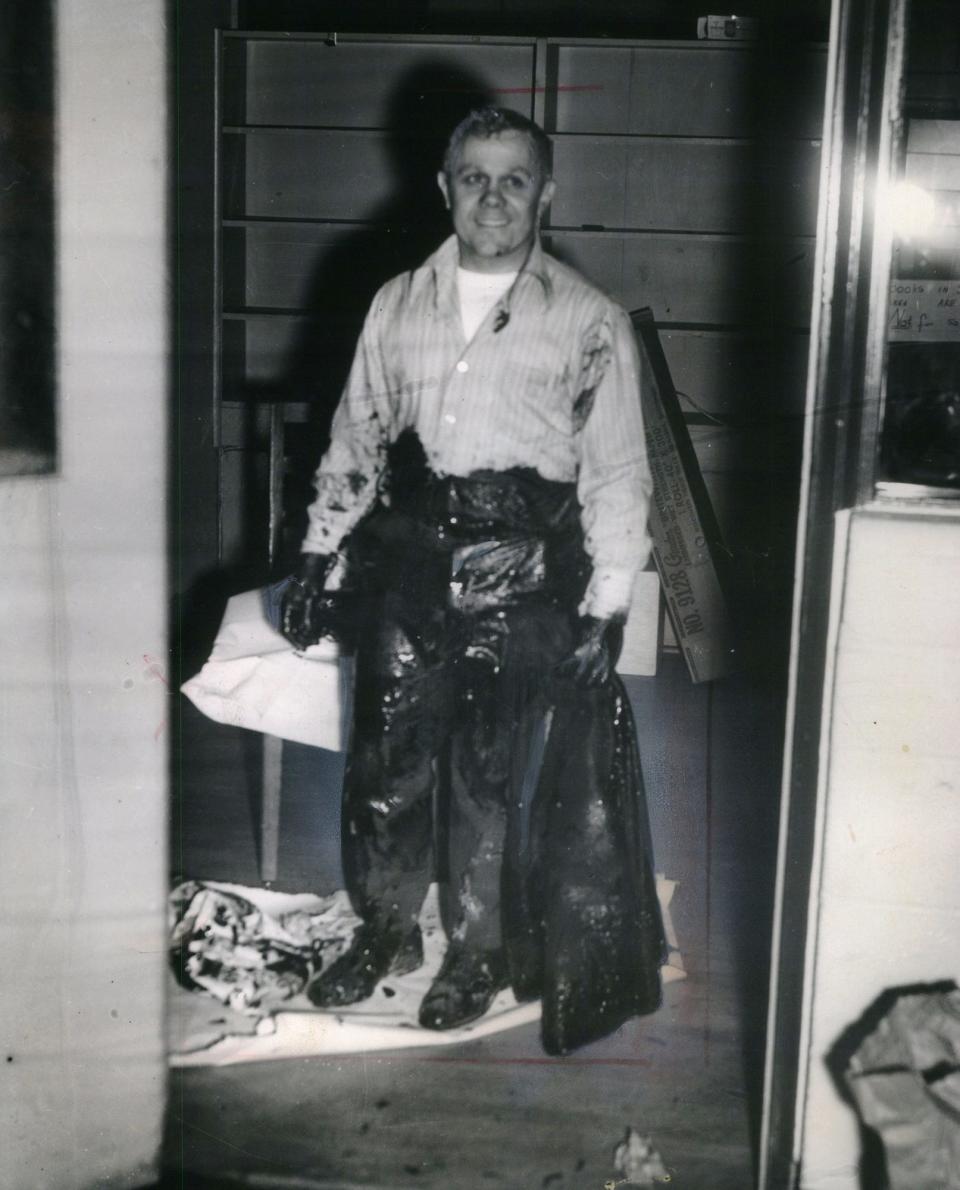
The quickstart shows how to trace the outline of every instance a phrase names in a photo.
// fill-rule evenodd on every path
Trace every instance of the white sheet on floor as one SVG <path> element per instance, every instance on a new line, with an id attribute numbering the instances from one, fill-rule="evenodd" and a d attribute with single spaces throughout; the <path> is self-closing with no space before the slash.
<path id="1" fill-rule="evenodd" d="M 385 976 L 367 1001 L 334 1011 L 316 1009 L 302 994 L 288 1001 L 289 1008 L 261 1017 L 253 1032 L 220 1036 L 215 1029 L 198 1029 L 195 1021 L 172 1046 L 170 1064 L 176 1067 L 228 1065 L 285 1058 L 340 1055 L 411 1048 L 442 1047 L 478 1039 L 540 1020 L 540 1002 L 518 1004 L 510 990 L 499 993 L 484 1018 L 461 1028 L 440 1032 L 421 1028 L 416 1020 L 419 1006 L 442 961 L 446 941 L 439 919 L 437 888 L 432 885 L 419 918 L 424 940 L 424 964 L 416 971 L 400 977 Z M 277 919 L 291 912 L 324 912 L 333 899 L 279 893 L 256 888 L 211 882 L 208 886 L 236 893 Z M 669 908 L 677 882 L 657 876 L 657 886 L 670 949 L 669 963 L 661 969 L 664 982 L 685 978 Z M 230 1014 L 212 1000 L 219 1021 L 227 1032 Z M 182 993 L 177 999 L 198 997 L 204 993 Z"/>

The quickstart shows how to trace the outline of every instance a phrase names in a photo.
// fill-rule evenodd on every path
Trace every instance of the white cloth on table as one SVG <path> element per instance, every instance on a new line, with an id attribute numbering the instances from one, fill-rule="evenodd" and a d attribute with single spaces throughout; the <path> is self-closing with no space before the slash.
<path id="1" fill-rule="evenodd" d="M 343 749 L 349 727 L 352 674 L 352 660 L 341 656 L 337 644 L 328 638 L 300 653 L 266 621 L 260 590 L 234 595 L 229 601 L 210 656 L 200 672 L 182 685 L 181 690 L 203 714 L 218 722 L 336 751 Z"/>

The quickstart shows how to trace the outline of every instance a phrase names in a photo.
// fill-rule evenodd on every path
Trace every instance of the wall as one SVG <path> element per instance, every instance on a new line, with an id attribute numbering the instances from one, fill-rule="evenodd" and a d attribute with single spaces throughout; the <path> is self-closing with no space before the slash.
<path id="1" fill-rule="evenodd" d="M 238 27 L 246 29 L 292 28 L 321 31 L 350 29 L 388 32 L 417 30 L 427 33 L 494 33 L 498 35 L 553 35 L 603 37 L 665 37 L 694 39 L 698 18 L 707 10 L 696 0 L 544 0 L 423 0 L 238 0 Z M 829 0 L 753 0 L 737 10 L 762 16 L 766 28 L 784 26 L 799 40 L 823 40 L 829 20 Z"/>
<path id="2" fill-rule="evenodd" d="M 877 504 L 840 518 L 832 603 L 836 619 L 825 718 L 818 843 L 811 900 L 812 946 L 807 968 L 809 1019 L 808 1084 L 798 1110 L 802 1127 L 802 1185 L 805 1190 L 858 1190 L 861 1146 L 853 1111 L 842 1101 L 824 1060 L 839 1036 L 887 988 L 952 978 L 960 975 L 960 871 L 955 858 L 960 833 L 960 749 L 956 729 L 960 716 L 960 518 L 957 511 L 916 510 L 893 504 Z"/>
<path id="3" fill-rule="evenodd" d="M 150 1178 L 160 1131 L 164 1085 L 162 1015 L 166 805 L 163 668 L 165 653 L 165 429 L 167 390 L 167 294 L 165 226 L 165 34 L 162 5 L 152 0 L 60 0 L 58 21 L 59 474 L 0 481 L 0 555 L 3 559 L 0 635 L 0 792 L 3 826 L 0 848 L 0 898 L 4 962 L 0 1044 L 0 1185 L 35 1190 L 137 1186 Z"/>
<path id="4" fill-rule="evenodd" d="M 209 336 L 210 352 L 222 351 L 218 402 L 207 399 L 206 322 L 219 291 L 212 277 L 204 311 L 190 320 L 184 454 L 186 484 L 206 490 L 205 470 L 220 473 L 219 554 L 202 556 L 212 537 L 197 527 L 216 510 L 200 499 L 184 535 L 184 583 L 214 564 L 263 568 L 268 538 L 265 417 L 253 418 L 252 401 L 284 400 L 291 427 L 286 439 L 285 544 L 292 559 L 298 554 L 315 463 L 371 296 L 386 278 L 419 262 L 450 232 L 433 175 L 450 127 L 470 107 L 495 97 L 540 120 L 555 140 L 557 195 L 544 219 L 544 245 L 631 310 L 651 306 L 674 382 L 687 397 L 695 448 L 750 609 L 743 621 L 755 626 L 776 600 L 788 606 L 796 489 L 783 477 L 798 474 L 811 283 L 825 56 L 820 47 L 778 48 L 775 70 L 756 43 L 694 42 L 464 44 L 340 35 L 336 43 L 295 31 L 283 36 L 226 35 L 223 45 L 222 325 Z M 183 192 L 190 247 L 184 290 L 202 287 L 196 264 L 213 245 L 203 188 Z M 213 115 L 211 97 L 182 128 L 185 159 L 203 147 L 194 130 Z"/>

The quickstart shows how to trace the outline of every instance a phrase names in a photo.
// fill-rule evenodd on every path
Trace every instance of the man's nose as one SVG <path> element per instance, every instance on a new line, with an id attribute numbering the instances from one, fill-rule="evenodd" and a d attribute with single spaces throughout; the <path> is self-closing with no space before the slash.
<path id="1" fill-rule="evenodd" d="M 502 205 L 504 200 L 499 188 L 492 184 L 486 186 L 481 198 L 481 203 L 486 206 L 497 206 Z"/>

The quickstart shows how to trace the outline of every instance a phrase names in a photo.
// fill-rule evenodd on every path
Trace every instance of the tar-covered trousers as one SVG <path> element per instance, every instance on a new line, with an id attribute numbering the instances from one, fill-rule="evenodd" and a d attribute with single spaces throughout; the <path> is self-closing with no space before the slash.
<path id="1" fill-rule="evenodd" d="M 521 796 L 537 726 L 542 720 L 552 671 L 570 651 L 582 578 L 575 577 L 581 555 L 578 509 L 568 485 L 551 484 L 527 473 L 437 484 L 428 503 L 381 518 L 381 534 L 365 552 L 381 580 L 357 646 L 354 722 L 344 787 L 343 854 L 347 890 L 356 909 L 370 924 L 405 931 L 417 918 L 430 881 L 440 876 L 442 919 L 448 936 L 477 951 L 497 950 L 502 946 L 501 904 L 510 900 L 504 855 L 518 853 L 523 832 Z"/>

